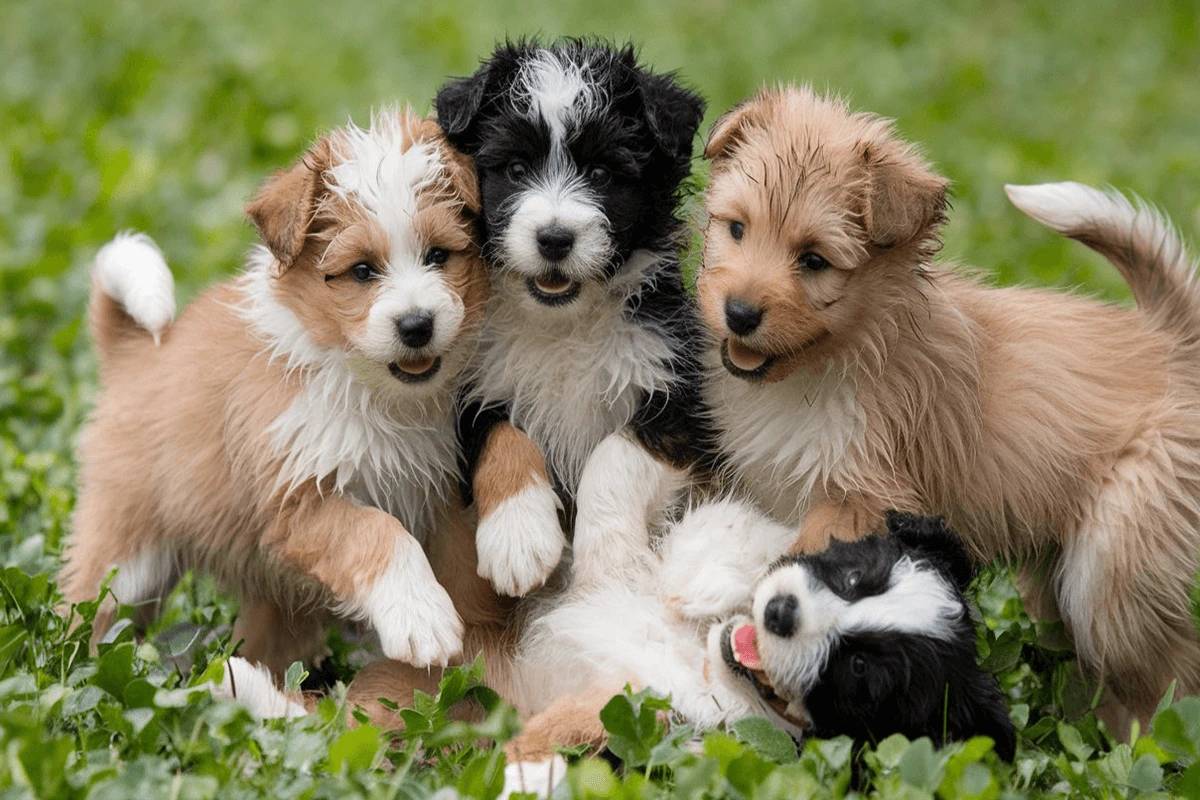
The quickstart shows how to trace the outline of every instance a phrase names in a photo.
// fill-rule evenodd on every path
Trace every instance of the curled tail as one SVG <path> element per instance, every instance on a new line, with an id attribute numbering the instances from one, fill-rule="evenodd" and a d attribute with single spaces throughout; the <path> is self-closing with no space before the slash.
<path id="1" fill-rule="evenodd" d="M 1196 279 L 1196 268 L 1183 242 L 1168 219 L 1158 210 L 1139 200 L 1132 202 L 1116 191 L 1105 192 L 1076 182 L 1023 186 L 1007 185 L 1004 190 L 1015 206 L 1038 221 L 1104 255 L 1117 269 L 1130 287 L 1137 304 L 1161 329 L 1190 344 L 1200 344 L 1200 287 Z"/>
<path id="2" fill-rule="evenodd" d="M 89 315 L 91 332 L 102 359 L 106 359 L 127 343 L 154 341 L 156 345 L 176 314 L 173 278 L 161 253 L 150 237 L 136 233 L 120 233 L 97 253 L 92 270 L 92 287 Z"/>

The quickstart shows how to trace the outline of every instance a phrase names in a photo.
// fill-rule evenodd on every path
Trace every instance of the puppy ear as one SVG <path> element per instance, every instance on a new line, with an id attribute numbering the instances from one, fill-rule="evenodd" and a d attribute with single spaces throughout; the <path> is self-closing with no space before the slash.
<path id="1" fill-rule="evenodd" d="M 719 117 L 710 129 L 703 153 L 704 158 L 715 161 L 727 154 L 734 144 L 741 140 L 746 127 L 760 118 L 759 100 L 755 98 L 741 102 Z"/>
<path id="2" fill-rule="evenodd" d="M 960 538 L 939 518 L 914 515 L 892 510 L 887 512 L 886 519 L 887 531 L 909 549 L 917 551 L 920 557 L 927 559 L 952 578 L 960 591 L 965 591 L 974 578 L 975 569 Z"/>
<path id="3" fill-rule="evenodd" d="M 1016 743 L 1016 733 L 998 684 L 995 677 L 973 665 L 971 672 L 961 684 L 951 690 L 949 701 L 951 705 L 946 714 L 948 738 L 962 740 L 981 735 L 990 737 L 994 742 L 995 753 L 1003 760 L 1011 763 L 1015 757 Z"/>
<path id="4" fill-rule="evenodd" d="M 485 65 L 473 75 L 452 80 L 443 86 L 437 94 L 435 101 L 437 121 L 449 141 L 457 148 L 472 153 L 478 145 L 477 123 L 489 77 L 490 66 Z"/>
<path id="5" fill-rule="evenodd" d="M 659 75 L 641 72 L 638 77 L 646 116 L 650 130 L 658 146 L 672 157 L 690 160 L 694 138 L 703 119 L 705 104 L 700 96 L 683 88 L 672 75 Z"/>
<path id="6" fill-rule="evenodd" d="M 867 175 L 862 209 L 863 223 L 871 242 L 881 247 L 889 247 L 909 242 L 944 221 L 947 180 L 934 172 L 912 146 L 894 139 L 863 145 L 862 160 Z"/>
<path id="7" fill-rule="evenodd" d="M 254 223 L 262 239 L 276 259 L 275 276 L 279 276 L 293 265 L 301 252 L 315 213 L 317 204 L 324 190 L 323 174 L 331 164 L 331 152 L 328 138 L 323 137 L 290 168 L 272 175 L 245 207 L 245 212 Z"/>

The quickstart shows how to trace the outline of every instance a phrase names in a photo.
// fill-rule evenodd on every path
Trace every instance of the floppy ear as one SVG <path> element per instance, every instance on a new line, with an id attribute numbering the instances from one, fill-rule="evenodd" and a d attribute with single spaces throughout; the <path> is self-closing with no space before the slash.
<path id="1" fill-rule="evenodd" d="M 871 242 L 882 247 L 889 247 L 909 242 L 944 220 L 947 180 L 934 172 L 912 146 L 893 139 L 865 145 L 862 152 L 863 165 L 866 171 L 865 194 L 863 201 L 863 223 Z"/>
<path id="2" fill-rule="evenodd" d="M 965 591 L 974 577 L 975 569 L 960 538 L 939 518 L 914 515 L 892 510 L 887 512 L 886 519 L 887 531 L 909 549 L 917 551 L 920 556 L 927 559 L 953 579 L 960 591 Z"/>
<path id="3" fill-rule="evenodd" d="M 717 119 L 710 129 L 703 153 L 704 158 L 715 161 L 727 154 L 731 147 L 740 140 L 747 126 L 759 118 L 759 105 L 761 101 L 756 97 L 736 105 Z"/>
<path id="4" fill-rule="evenodd" d="M 413 133 L 414 139 L 433 142 L 438 148 L 440 158 L 446 170 L 446 176 L 455 195 L 461 199 L 467 211 L 476 215 L 480 209 L 480 194 L 473 159 L 452 146 L 434 118 L 422 118 Z"/>
<path id="5" fill-rule="evenodd" d="M 443 86 L 436 95 L 435 104 L 438 123 L 451 143 L 465 152 L 473 152 L 478 145 L 477 122 L 488 80 L 489 66 L 485 65 L 473 75 L 452 80 Z"/>
<path id="6" fill-rule="evenodd" d="M 974 666 L 969 675 L 949 698 L 953 705 L 946 713 L 947 733 L 951 739 L 964 740 L 974 736 L 987 736 L 993 739 L 995 752 L 1002 760 L 1011 763 L 1015 757 L 1016 733 L 995 677 Z"/>
<path id="7" fill-rule="evenodd" d="M 658 146 L 673 158 L 691 159 L 694 138 L 703 119 L 705 104 L 700 96 L 683 88 L 672 75 L 658 75 L 641 71 L 638 76 L 646 116 L 650 130 Z"/>
<path id="8" fill-rule="evenodd" d="M 294 264 L 302 249 L 324 187 L 322 175 L 330 167 L 331 157 L 329 139 L 323 137 L 290 168 L 272 175 L 245 207 L 245 211 L 257 228 L 261 238 L 276 258 L 275 277 L 281 275 Z"/>

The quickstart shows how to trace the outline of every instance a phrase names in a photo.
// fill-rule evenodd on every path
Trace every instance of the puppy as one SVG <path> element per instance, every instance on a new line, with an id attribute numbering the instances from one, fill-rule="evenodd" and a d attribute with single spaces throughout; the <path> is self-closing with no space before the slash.
<path id="1" fill-rule="evenodd" d="M 272 177 L 246 208 L 266 245 L 253 250 L 243 276 L 210 288 L 175 321 L 171 274 L 154 244 L 145 236 L 119 236 L 96 256 L 89 320 L 101 363 L 102 395 L 80 442 L 81 488 L 62 575 L 65 597 L 72 603 L 94 598 L 108 570 L 119 568 L 110 589 L 120 603 L 139 604 L 161 596 L 179 570 L 195 567 L 214 572 L 243 598 L 234 639 L 245 639 L 241 653 L 280 674 L 292 660 L 307 657 L 323 643 L 326 612 L 367 620 L 378 633 L 385 655 L 418 665 L 443 664 L 460 652 L 462 625 L 448 594 L 435 580 L 421 546 L 456 502 L 455 380 L 475 346 L 486 298 L 487 274 L 470 233 L 479 195 L 471 163 L 447 145 L 435 123 L 403 112 L 376 115 L 367 131 L 352 125 L 323 137 L 291 168 Z"/>
<path id="2" fill-rule="evenodd" d="M 887 508 L 942 515 L 978 559 L 1044 557 L 1053 593 L 1082 660 L 1099 673 L 1116 696 L 1146 724 L 1171 680 L 1188 694 L 1200 690 L 1200 648 L 1187 600 L 1200 544 L 1200 301 L 1190 259 L 1168 223 L 1151 210 L 1076 184 L 1009 188 L 1014 203 L 1035 217 L 1106 255 L 1128 281 L 1139 306 L 1135 312 L 1072 295 L 1022 288 L 997 288 L 931 263 L 944 217 L 946 183 L 886 121 L 801 87 L 764 92 L 717 121 L 705 147 L 712 166 L 699 301 L 712 339 L 708 391 L 721 451 L 741 485 L 777 517 L 798 525 L 795 553 L 820 552 L 832 539 L 856 539 L 879 525 Z M 757 606 L 771 598 L 766 584 L 758 589 Z"/>
<path id="3" fill-rule="evenodd" d="M 668 490 L 677 469 L 691 464 L 700 456 L 699 359 L 693 348 L 698 324 L 682 283 L 678 253 L 684 234 L 678 215 L 679 184 L 689 175 L 692 141 L 703 114 L 703 101 L 669 77 L 640 67 L 633 50 L 573 40 L 549 47 L 528 43 L 501 45 L 474 75 L 449 82 L 436 96 L 437 117 L 451 143 L 475 159 L 482 200 L 479 236 L 493 276 L 493 293 L 461 431 L 480 520 L 477 536 L 479 571 L 503 594 L 522 595 L 545 581 L 560 559 L 565 541 L 557 510 L 560 499 L 588 530 L 576 535 L 575 548 L 624 549 L 632 559 L 649 552 L 631 518 Z M 616 507 L 598 505 L 600 495 L 621 497 Z M 602 485 L 620 481 L 619 493 Z M 573 580 L 591 580 L 595 575 L 576 574 Z M 580 564 L 600 563 L 584 555 Z"/>
<path id="4" fill-rule="evenodd" d="M 861 742 L 875 742 L 897 731 L 912 739 L 927 735 L 939 744 L 985 734 L 993 739 L 998 756 L 1009 762 L 1015 755 L 1015 733 L 995 679 L 976 665 L 976 631 L 963 595 L 974 573 L 960 540 L 938 520 L 890 512 L 886 519 L 886 533 L 851 542 L 835 541 L 821 554 L 786 557 L 773 565 L 760 590 L 751 618 L 737 618 L 713 630 L 712 643 L 726 667 L 746 679 L 788 719 L 808 721 L 808 734 L 824 738 L 845 734 Z"/>
<path id="5" fill-rule="evenodd" d="M 574 586 L 534 606 L 515 646 L 499 637 L 482 641 L 490 685 L 515 705 L 527 721 L 521 734 L 507 745 L 506 791 L 548 793 L 567 768 L 554 746 L 602 746 L 607 735 L 599 718 L 603 706 L 627 684 L 670 696 L 676 719 L 704 732 L 751 715 L 765 716 L 794 737 L 850 735 L 866 743 L 899 731 L 913 737 L 928 735 L 939 742 L 991 735 L 1001 757 L 1011 760 L 1016 740 L 995 680 L 975 666 L 975 630 L 961 592 L 973 573 L 961 544 L 938 520 L 891 515 L 887 534 L 840 546 L 820 556 L 787 559 L 775 565 L 767 581 L 779 595 L 751 618 L 737 617 L 709 628 L 682 619 L 658 599 L 658 570 L 648 563 L 633 581 L 628 574 L 586 586 Z M 747 503 L 725 500 L 688 512 L 667 534 L 668 539 L 711 537 L 719 533 L 769 540 L 790 538 L 793 529 L 770 520 Z M 350 688 L 350 701 L 364 705 L 377 723 L 391 728 L 401 721 L 376 698 L 412 702 L 413 690 L 436 691 L 436 679 L 392 663 L 378 662 L 359 674 Z M 293 716 L 305 708 L 261 678 L 244 662 L 230 660 L 227 679 L 216 693 L 242 700 L 260 717 Z M 808 704 L 807 711 L 781 698 L 785 692 Z"/>

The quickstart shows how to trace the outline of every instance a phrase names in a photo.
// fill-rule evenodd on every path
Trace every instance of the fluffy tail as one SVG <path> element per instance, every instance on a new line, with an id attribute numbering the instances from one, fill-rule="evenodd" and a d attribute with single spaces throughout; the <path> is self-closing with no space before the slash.
<path id="1" fill-rule="evenodd" d="M 102 358 L 107 358 L 126 343 L 153 340 L 156 345 L 176 314 L 173 278 L 161 253 L 150 237 L 136 233 L 120 233 L 97 253 L 92 272 L 92 290 L 89 314 L 91 333 Z"/>
<path id="2" fill-rule="evenodd" d="M 1004 190 L 1015 206 L 1038 221 L 1104 255 L 1116 268 L 1131 288 L 1137 305 L 1163 329 L 1188 343 L 1200 342 L 1200 289 L 1195 276 L 1196 267 L 1172 224 L 1156 209 L 1138 199 L 1134 203 L 1116 191 L 1106 192 L 1077 183 L 1066 182 L 1025 186 L 1007 185 Z"/>

